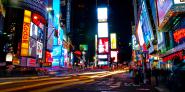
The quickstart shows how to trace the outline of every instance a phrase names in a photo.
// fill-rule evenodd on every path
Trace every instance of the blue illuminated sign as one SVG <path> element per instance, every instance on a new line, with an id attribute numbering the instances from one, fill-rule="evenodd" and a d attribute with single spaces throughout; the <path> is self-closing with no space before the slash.
<path id="1" fill-rule="evenodd" d="M 62 50 L 62 46 L 53 46 L 53 50 L 52 54 L 54 57 L 59 56 L 61 56 L 62 52 L 61 54 Z"/>

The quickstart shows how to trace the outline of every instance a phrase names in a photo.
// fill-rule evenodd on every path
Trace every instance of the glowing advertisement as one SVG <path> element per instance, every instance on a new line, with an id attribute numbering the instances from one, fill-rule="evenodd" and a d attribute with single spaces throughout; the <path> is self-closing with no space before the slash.
<path id="1" fill-rule="evenodd" d="M 158 18 L 159 24 L 160 26 L 163 21 L 165 17 L 165 16 L 171 7 L 173 3 L 172 0 L 157 0 L 157 4 L 158 16 Z"/>
<path id="2" fill-rule="evenodd" d="M 47 32 L 48 30 L 47 39 L 48 39 L 47 44 L 47 49 L 52 50 L 53 46 L 53 42 L 54 32 L 55 29 L 53 28 L 52 19 L 51 17 L 50 19 L 51 15 L 49 14 L 50 18 L 49 16 L 48 24 L 48 28 Z"/>
<path id="3" fill-rule="evenodd" d="M 140 47 L 141 46 L 143 46 L 144 42 L 143 33 L 141 28 L 140 21 L 139 21 L 137 29 L 137 33 L 139 40 Z"/>
<path id="4" fill-rule="evenodd" d="M 36 67 L 37 66 L 36 61 L 36 59 L 31 58 L 27 58 L 27 66 L 34 67 Z"/>
<path id="5" fill-rule="evenodd" d="M 42 58 L 43 46 L 43 44 L 41 42 L 37 41 L 37 52 L 36 50 L 38 57 L 38 58 Z"/>
<path id="6" fill-rule="evenodd" d="M 54 60 L 53 58 L 52 66 L 59 66 L 60 58 L 55 58 Z"/>
<path id="7" fill-rule="evenodd" d="M 98 53 L 101 54 L 105 54 L 109 52 L 108 39 L 109 38 L 99 38 L 98 45 Z"/>
<path id="8" fill-rule="evenodd" d="M 104 59 L 109 57 L 106 55 L 98 55 L 99 60 L 100 59 Z"/>
<path id="9" fill-rule="evenodd" d="M 141 23 L 140 21 L 141 25 L 141 26 L 143 33 L 144 41 L 147 46 L 151 40 L 152 41 L 154 39 L 153 32 L 150 21 L 148 13 L 145 2 L 143 1 L 142 9 L 140 19 Z"/>
<path id="10" fill-rule="evenodd" d="M 112 62 L 117 62 L 117 56 L 118 52 L 116 51 L 111 51 L 111 58 L 114 58 L 114 61 Z"/>
<path id="11" fill-rule="evenodd" d="M 30 32 L 30 36 L 35 39 L 37 39 L 38 29 L 38 28 L 32 21 L 31 23 Z"/>
<path id="12" fill-rule="evenodd" d="M 37 45 L 37 41 L 35 39 L 31 38 L 30 37 L 29 46 L 29 56 L 34 57 L 36 57 Z"/>
<path id="13" fill-rule="evenodd" d="M 7 53 L 6 57 L 6 61 L 11 62 L 12 62 L 13 58 L 13 57 L 12 53 Z"/>
<path id="14" fill-rule="evenodd" d="M 100 22 L 107 21 L 107 8 L 98 8 L 98 14 L 97 12 L 98 16 L 98 21 Z"/>
<path id="15" fill-rule="evenodd" d="M 185 2 L 185 0 L 174 0 L 174 4 L 184 4 Z"/>
<path id="16" fill-rule="evenodd" d="M 176 30 L 173 34 L 174 40 L 176 43 L 183 42 L 181 41 L 185 40 L 185 29 L 183 28 L 184 29 L 180 29 Z"/>
<path id="17" fill-rule="evenodd" d="M 108 61 L 98 61 L 98 65 L 107 65 L 108 63 Z"/>
<path id="18" fill-rule="evenodd" d="M 62 52 L 62 46 L 53 46 L 53 50 L 52 54 L 54 57 L 59 56 L 61 56 Z"/>
<path id="19" fill-rule="evenodd" d="M 87 51 L 88 49 L 88 45 L 82 44 L 80 44 L 80 50 L 84 50 Z"/>
<path id="20" fill-rule="evenodd" d="M 43 43 L 44 41 L 44 33 L 43 32 L 39 27 L 38 32 L 37 40 Z"/>
<path id="21" fill-rule="evenodd" d="M 116 49 L 117 48 L 117 44 L 116 40 L 117 42 L 116 38 L 116 34 L 115 33 L 111 33 L 111 37 L 110 35 L 111 39 L 111 49 Z"/>
<path id="22" fill-rule="evenodd" d="M 108 23 L 98 23 L 98 38 L 103 37 L 108 37 Z"/>
<path id="23" fill-rule="evenodd" d="M 45 18 L 40 15 L 35 13 L 33 13 L 32 16 L 32 22 L 41 29 L 44 30 L 44 24 L 46 24 L 46 20 L 44 19 Z"/>
<path id="24" fill-rule="evenodd" d="M 53 61 L 52 54 L 48 51 L 46 51 L 46 62 L 52 62 Z"/>
<path id="25" fill-rule="evenodd" d="M 23 26 L 22 37 L 21 52 L 21 56 L 28 56 L 29 43 L 30 29 L 31 16 L 31 12 L 27 10 L 25 10 L 24 13 L 24 19 Z"/>
<path id="26" fill-rule="evenodd" d="M 97 51 L 97 35 L 95 35 L 95 51 Z"/>
<path id="27" fill-rule="evenodd" d="M 132 48 L 133 50 L 137 50 L 139 47 L 138 42 L 137 44 L 137 40 L 135 36 L 136 35 L 132 35 Z"/>

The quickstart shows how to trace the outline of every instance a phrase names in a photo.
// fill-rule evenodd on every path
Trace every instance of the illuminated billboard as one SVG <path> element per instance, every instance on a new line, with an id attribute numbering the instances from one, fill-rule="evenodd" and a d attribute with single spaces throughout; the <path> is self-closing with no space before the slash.
<path id="1" fill-rule="evenodd" d="M 98 14 L 97 12 L 98 16 L 98 21 L 100 22 L 107 21 L 107 8 L 98 8 Z"/>
<path id="2" fill-rule="evenodd" d="M 98 61 L 98 65 L 107 65 L 108 63 L 108 61 Z"/>
<path id="3" fill-rule="evenodd" d="M 106 55 L 98 55 L 99 60 L 100 59 L 104 59 L 109 57 Z"/>
<path id="4" fill-rule="evenodd" d="M 35 39 L 37 39 L 38 29 L 38 28 L 32 21 L 31 23 L 30 32 L 30 36 L 34 38 Z"/>
<path id="5" fill-rule="evenodd" d="M 97 35 L 95 35 L 95 49 L 97 52 Z"/>
<path id="6" fill-rule="evenodd" d="M 139 42 L 140 46 L 143 46 L 144 42 L 143 33 L 141 28 L 140 21 L 139 22 L 137 28 L 137 35 L 139 39 Z"/>
<path id="7" fill-rule="evenodd" d="M 103 37 L 108 37 L 108 23 L 98 23 L 98 38 Z"/>
<path id="8" fill-rule="evenodd" d="M 172 0 L 157 0 L 157 4 L 158 16 L 158 21 L 159 23 L 157 24 L 161 25 L 161 23 L 162 23 L 164 19 L 166 14 L 167 14 L 168 11 L 171 7 L 173 3 L 172 4 Z"/>
<path id="9" fill-rule="evenodd" d="M 88 45 L 82 44 L 80 44 L 80 50 L 84 50 L 87 51 L 88 49 Z"/>
<path id="10" fill-rule="evenodd" d="M 144 41 L 146 45 L 148 45 L 150 41 L 154 40 L 153 32 L 150 21 L 149 16 L 146 5 L 145 1 L 143 1 L 142 9 L 140 19 L 141 23 L 140 21 L 141 25 L 141 26 L 143 33 Z"/>
<path id="11" fill-rule="evenodd" d="M 173 0 L 174 2 L 174 4 L 184 4 L 185 2 L 185 0 Z"/>
<path id="12" fill-rule="evenodd" d="M 57 46 L 53 46 L 53 50 L 52 54 L 54 57 L 59 56 L 63 55 L 62 54 L 62 46 L 56 45 Z"/>
<path id="13" fill-rule="evenodd" d="M 98 41 L 98 53 L 101 54 L 105 54 L 109 52 L 108 39 L 109 38 L 99 38 Z"/>
<path id="14" fill-rule="evenodd" d="M 42 31 L 39 27 L 38 31 L 37 40 L 43 43 L 44 41 L 44 36 L 43 29 Z"/>
<path id="15" fill-rule="evenodd" d="M 37 52 L 36 50 L 38 57 L 38 58 L 42 58 L 43 48 L 43 44 L 41 42 L 37 41 Z"/>
<path id="16" fill-rule="evenodd" d="M 28 56 L 29 43 L 30 29 L 31 15 L 31 11 L 25 10 L 24 13 L 23 29 L 22 33 L 22 37 L 21 52 L 21 56 Z"/>
<path id="17" fill-rule="evenodd" d="M 118 52 L 116 51 L 111 51 L 111 58 L 114 58 L 114 61 L 112 62 L 117 62 L 117 56 Z"/>
<path id="18" fill-rule="evenodd" d="M 115 33 L 111 33 L 110 38 L 111 36 L 111 49 L 116 49 L 117 47 L 117 43 L 116 34 Z"/>
<path id="19" fill-rule="evenodd" d="M 34 67 L 36 67 L 37 66 L 36 61 L 36 59 L 31 58 L 27 58 L 27 66 Z"/>
<path id="20" fill-rule="evenodd" d="M 30 37 L 29 46 L 29 56 L 34 57 L 36 57 L 37 45 L 37 41 L 34 39 Z"/>
<path id="21" fill-rule="evenodd" d="M 185 39 L 185 29 L 183 28 L 177 30 L 173 33 L 174 41 L 177 43 L 179 43 L 184 41 Z"/>

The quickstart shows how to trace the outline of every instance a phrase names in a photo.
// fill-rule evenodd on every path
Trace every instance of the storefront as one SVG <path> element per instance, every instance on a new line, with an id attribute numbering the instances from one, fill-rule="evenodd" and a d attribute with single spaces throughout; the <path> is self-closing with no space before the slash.
<path id="1" fill-rule="evenodd" d="M 4 26 L 5 30 L 5 32 L 7 35 L 7 43 L 4 44 L 6 53 L 12 53 L 13 55 L 13 57 L 12 64 L 20 66 L 38 67 L 42 66 L 42 64 L 45 60 L 44 61 L 45 51 L 44 49 L 45 45 L 45 37 L 47 22 L 46 23 L 47 15 L 46 8 L 47 4 L 47 0 L 16 0 L 16 2 L 13 0 L 8 0 L 6 3 L 6 11 L 5 20 L 6 22 Z"/>

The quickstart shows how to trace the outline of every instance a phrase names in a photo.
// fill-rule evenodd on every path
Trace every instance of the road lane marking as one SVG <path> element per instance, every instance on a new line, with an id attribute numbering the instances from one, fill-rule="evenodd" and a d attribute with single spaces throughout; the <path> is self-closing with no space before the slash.
<path id="1" fill-rule="evenodd" d="M 3 91 L 3 89 L 0 91 L 5 92 L 15 91 L 22 90 L 30 88 L 32 88 L 40 86 L 52 84 L 63 83 L 77 81 L 79 81 L 79 79 L 70 79 L 72 80 L 68 80 L 54 81 L 48 82 L 37 84 L 24 86 L 15 88 L 4 89 Z"/>
<path id="2" fill-rule="evenodd" d="M 69 78 L 71 77 L 65 77 L 59 78 L 55 77 L 57 78 L 53 77 L 55 78 L 47 78 L 35 80 L 22 80 L 9 82 L 4 82 L 0 83 L 0 86 L 10 84 L 16 83 L 29 82 L 34 82 L 46 80 L 53 79 L 60 79 L 60 80 Z"/>
<path id="3" fill-rule="evenodd" d="M 47 92 L 59 89 L 65 87 L 74 85 L 78 84 L 82 84 L 92 82 L 94 81 L 94 79 L 90 79 L 88 80 L 80 81 L 69 83 L 58 85 L 52 86 L 50 87 L 37 90 L 31 91 L 29 92 Z"/>

